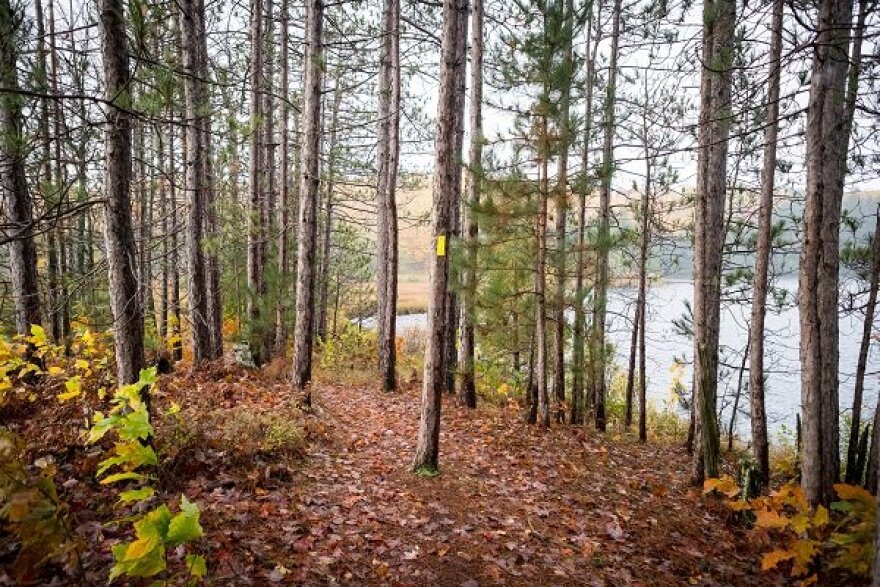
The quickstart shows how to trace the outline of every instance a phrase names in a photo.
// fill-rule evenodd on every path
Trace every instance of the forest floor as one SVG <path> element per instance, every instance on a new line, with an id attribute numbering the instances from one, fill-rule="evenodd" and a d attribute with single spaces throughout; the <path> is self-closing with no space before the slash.
<path id="1" fill-rule="evenodd" d="M 547 432 L 522 424 L 519 409 L 484 405 L 472 412 L 445 398 L 441 432 L 441 475 L 425 479 L 410 472 L 419 419 L 419 388 L 414 381 L 390 395 L 365 387 L 317 383 L 312 413 L 298 415 L 304 438 L 293 450 L 269 451 L 251 447 L 246 415 L 287 413 L 291 393 L 287 383 L 258 372 L 219 366 L 194 374 L 184 372 L 162 378 L 154 409 L 161 412 L 175 401 L 185 408 L 157 425 L 158 449 L 168 455 L 160 487 L 163 498 L 171 500 L 182 491 L 201 508 L 205 536 L 201 547 L 208 560 L 208 585 L 328 584 L 449 585 L 767 585 L 781 580 L 759 570 L 761 544 L 730 519 L 730 510 L 687 484 L 688 459 L 683 448 L 602 437 L 585 427 L 560 426 Z M 32 457 L 53 454 L 58 464 L 56 482 L 75 519 L 74 529 L 94 549 L 83 556 L 85 577 L 101 585 L 111 562 L 110 545 L 129 538 L 126 525 L 113 525 L 112 490 L 93 481 L 99 451 L 83 447 L 78 431 L 89 406 L 66 404 L 11 417 L 11 427 L 26 439 Z M 193 433 L 196 414 L 224 414 L 238 426 L 223 440 L 204 423 Z M 49 566 L 35 584 L 72 582 Z M 14 554 L 0 542 L 0 585 L 12 580 L 2 570 Z"/>

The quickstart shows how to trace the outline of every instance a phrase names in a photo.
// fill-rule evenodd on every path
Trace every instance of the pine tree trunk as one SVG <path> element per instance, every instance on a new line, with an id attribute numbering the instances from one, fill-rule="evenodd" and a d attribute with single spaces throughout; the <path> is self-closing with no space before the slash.
<path id="1" fill-rule="evenodd" d="M 280 145 L 279 161 L 280 173 L 279 183 L 278 234 L 277 252 L 278 258 L 278 299 L 276 305 L 274 348 L 275 354 L 283 355 L 286 343 L 286 314 L 289 272 L 289 252 L 288 241 L 289 237 L 290 175 L 289 149 L 290 139 L 288 130 L 290 117 L 289 96 L 289 31 L 290 23 L 289 0 L 281 0 L 280 11 L 280 89 L 279 141 Z"/>
<path id="2" fill-rule="evenodd" d="M 464 216 L 464 246 L 467 257 L 464 265 L 463 288 L 460 323 L 460 336 L 458 362 L 460 403 L 474 409 L 477 402 L 475 380 L 475 331 L 477 276 L 480 192 L 483 175 L 482 161 L 483 135 L 482 119 L 483 65 L 483 0 L 472 0 L 471 44 L 470 133 L 469 160 L 466 174 Z"/>
<path id="3" fill-rule="evenodd" d="M 383 37 L 380 60 L 379 101 L 379 124 L 377 194 L 378 208 L 377 251 L 377 324 L 379 331 L 379 367 L 383 390 L 388 391 L 396 390 L 396 323 L 397 289 L 397 227 L 396 186 L 399 150 L 400 71 L 399 41 L 400 0 L 385 0 L 383 7 Z"/>
<path id="4" fill-rule="evenodd" d="M 829 504 L 833 496 L 833 486 L 839 475 L 838 370 L 839 334 L 838 315 L 839 227 L 849 135 L 844 97 L 849 59 L 848 51 L 853 0 L 825 0 L 819 3 L 817 40 L 813 47 L 813 59 L 806 127 L 806 180 L 803 238 L 799 272 L 800 357 L 801 365 L 801 401 L 803 417 L 803 444 L 801 454 L 801 484 L 810 504 Z"/>
<path id="5" fill-rule="evenodd" d="M 321 139 L 321 84 L 323 64 L 323 51 L 322 38 L 324 5 L 322 0 L 307 0 L 305 74 L 304 87 L 302 160 L 301 169 L 302 177 L 300 195 L 297 268 L 296 315 L 294 350 L 294 384 L 297 390 L 306 391 L 305 405 L 311 405 L 311 396 L 307 386 L 311 382 L 315 300 L 314 291 L 316 272 L 317 205 L 320 180 L 319 159 Z"/>
<path id="6" fill-rule="evenodd" d="M 774 0 L 771 29 L 770 68 L 768 79 L 767 110 L 767 126 L 765 130 L 762 177 L 757 234 L 755 269 L 753 284 L 753 301 L 751 311 L 750 336 L 751 356 L 749 368 L 749 379 L 751 418 L 752 451 L 761 475 L 761 484 L 766 487 L 769 482 L 769 449 L 765 406 L 764 349 L 765 323 L 769 265 L 772 243 L 772 219 L 776 164 L 781 70 L 782 28 L 784 7 L 783 0 Z"/>
<path id="7" fill-rule="evenodd" d="M 203 154 L 203 113 L 206 108 L 206 93 L 202 83 L 204 73 L 201 69 L 201 52 L 199 48 L 201 43 L 199 0 L 181 0 L 179 4 L 181 10 L 183 61 L 186 72 L 185 83 L 186 140 L 188 145 L 185 180 L 186 211 L 187 291 L 193 350 L 193 361 L 196 365 L 212 357 L 207 300 L 206 266 L 203 246 L 204 230 L 205 197 L 207 188 L 207 179 L 204 166 L 206 158 Z"/>
<path id="8" fill-rule="evenodd" d="M 645 339 L 647 304 L 647 288 L 648 256 L 650 241 L 650 220 L 652 211 L 653 167 L 653 160 L 651 155 L 648 137 L 649 127 L 648 112 L 646 107 L 643 111 L 642 127 L 645 163 L 645 185 L 641 200 L 639 263 L 638 289 L 636 305 L 636 311 L 637 323 L 635 327 L 638 333 L 638 374 L 639 396 L 639 442 L 647 443 L 647 435 L 646 422 L 647 416 L 646 393 L 646 348 Z M 644 77 L 646 99 L 648 95 L 648 76 Z"/>
<path id="9" fill-rule="evenodd" d="M 622 8 L 621 0 L 615 0 L 613 12 L 610 62 L 604 109 L 604 132 L 599 209 L 598 244 L 595 292 L 590 354 L 592 373 L 591 381 L 595 408 L 595 425 L 597 430 L 605 432 L 606 426 L 605 402 L 606 390 L 605 322 L 607 307 L 608 271 L 610 247 L 610 207 L 611 185 L 614 163 L 613 143 L 615 128 L 615 100 L 621 12 Z"/>
<path id="10" fill-rule="evenodd" d="M 536 218 L 536 227 L 537 247 L 535 284 L 536 306 L 536 319 L 535 335 L 536 352 L 535 365 L 537 392 L 537 421 L 543 428 L 548 428 L 550 424 L 547 376 L 548 369 L 547 360 L 547 339 L 546 324 L 547 320 L 546 301 L 546 266 L 547 244 L 547 213 L 549 194 L 548 160 L 548 128 L 546 116 L 541 118 L 541 139 L 545 144 L 541 146 L 539 177 L 538 211 Z"/>
<path id="11" fill-rule="evenodd" d="M 70 303 L 68 287 L 68 274 L 67 249 L 65 235 L 66 220 L 62 217 L 57 220 L 57 228 L 55 234 L 58 255 L 57 260 L 58 289 L 56 297 L 56 304 L 52 311 L 58 316 L 58 331 L 55 335 L 55 339 L 60 342 L 66 340 L 70 334 Z M 62 191 L 67 183 L 62 151 L 63 122 L 61 108 L 61 100 L 52 100 L 52 122 L 54 139 L 53 143 L 54 167 L 53 181 L 59 194 L 58 200 L 60 205 Z M 58 81 L 60 76 L 58 53 L 56 42 L 54 7 L 54 1 L 48 0 L 48 30 L 50 43 L 49 52 L 52 73 L 49 79 L 52 94 L 60 95 Z"/>
<path id="12" fill-rule="evenodd" d="M 448 246 L 451 254 L 456 254 L 458 242 L 461 234 L 461 206 L 464 127 L 464 111 L 466 92 L 466 78 L 468 9 L 457 13 L 456 76 L 455 105 L 456 129 L 453 159 L 458 167 L 453 179 L 450 201 Z M 455 391 L 456 377 L 459 306 L 458 293 L 461 288 L 458 264 L 450 263 L 448 267 L 448 280 L 445 324 L 446 330 L 444 337 L 444 367 L 445 379 L 444 390 L 453 395 Z"/>
<path id="13" fill-rule="evenodd" d="M 214 170 L 213 164 L 211 102 L 209 81 L 210 75 L 208 62 L 207 37 L 204 0 L 197 0 L 198 28 L 198 35 L 199 70 L 201 74 L 198 80 L 204 106 L 200 113 L 200 132 L 204 197 L 205 221 L 204 236 L 210 243 L 205 254 L 206 307 L 209 337 L 209 359 L 219 359 L 223 355 L 222 322 L 223 314 L 220 281 L 220 264 L 217 249 L 219 245 L 219 226 L 218 222 Z"/>
<path id="14" fill-rule="evenodd" d="M 247 263 L 247 315 L 249 334 L 249 340 L 255 363 L 260 364 L 265 359 L 261 333 L 262 316 L 260 311 L 263 303 L 264 280 L 263 251 L 266 234 L 264 223 L 264 170 L 263 117 L 264 37 L 263 21 L 264 15 L 263 0 L 251 0 L 251 91 L 250 95 L 251 109 L 251 125 L 249 175 L 249 197 Z"/>
<path id="15" fill-rule="evenodd" d="M 703 61 L 699 134 L 698 171 L 695 220 L 694 291 L 694 432 L 695 444 L 692 471 L 693 484 L 702 485 L 705 476 L 717 477 L 720 443 L 716 409 L 717 399 L 718 351 L 720 319 L 720 296 L 726 184 L 727 151 L 731 109 L 731 63 L 733 52 L 735 16 L 735 3 L 731 0 L 712 0 L 704 4 Z"/>
<path id="16" fill-rule="evenodd" d="M 877 223 L 875 229 L 872 253 L 872 269 L 870 281 L 869 298 L 866 305 L 865 318 L 856 371 L 850 431 L 848 443 L 846 473 L 846 483 L 857 484 L 861 479 L 861 469 L 857 467 L 863 394 L 868 353 L 873 332 L 873 323 L 877 300 L 878 280 L 880 276 L 880 208 L 878 208 Z M 860 0 L 859 11 L 850 58 L 846 105 L 847 137 L 851 131 L 855 111 L 861 62 L 861 50 L 867 16 L 867 0 Z"/>
<path id="17" fill-rule="evenodd" d="M 100 27 L 106 99 L 109 103 L 105 134 L 104 230 L 110 289 L 110 303 L 114 321 L 114 335 L 118 382 L 123 385 L 137 381 L 144 362 L 144 322 L 138 287 L 138 274 L 135 262 L 137 254 L 132 226 L 130 193 L 132 168 L 131 153 L 131 117 L 128 111 L 131 102 L 129 68 L 124 9 L 122 0 L 100 0 Z"/>
<path id="18" fill-rule="evenodd" d="M 3 232 L 3 237 L 9 246 L 10 270 L 15 311 L 15 326 L 17 334 L 28 335 L 32 324 L 41 324 L 36 250 L 34 242 L 33 208 L 25 176 L 25 160 L 22 112 L 22 97 L 13 91 L 0 94 L 0 187 L 2 191 L 5 222 L 8 226 Z M 19 18 L 8 0 L 0 0 L 0 86 L 14 90 L 18 88 L 17 65 L 19 34 Z"/>
<path id="19" fill-rule="evenodd" d="M 436 471 L 439 463 L 439 435 L 442 394 L 445 383 L 444 363 L 448 269 L 447 240 L 449 236 L 450 196 L 454 188 L 455 174 L 460 172 L 459 162 L 455 158 L 455 147 L 457 128 L 455 111 L 457 84 L 459 13 L 467 10 L 467 0 L 443 0 L 443 21 L 435 152 L 433 187 L 432 228 L 434 253 L 429 264 L 429 303 L 427 319 L 427 335 L 420 423 L 413 469 Z"/>
<path id="20" fill-rule="evenodd" d="M 564 39 L 563 60 L 563 67 L 569 79 L 563 84 L 559 104 L 559 120 L 560 142 L 557 163 L 557 181 L 555 199 L 555 271 L 556 275 L 554 303 L 555 366 L 553 387 L 555 399 L 555 421 L 563 424 L 565 420 L 565 331 L 566 327 L 565 312 L 566 305 L 565 292 L 567 281 L 565 260 L 566 226 L 568 207 L 568 154 L 573 136 L 570 119 L 571 85 L 573 78 L 573 34 L 574 8 L 572 0 L 565 0 L 564 28 L 562 35 Z"/>
<path id="21" fill-rule="evenodd" d="M 593 87 L 595 83 L 595 65 L 599 42 L 601 38 L 600 18 L 602 5 L 599 1 L 594 15 L 592 4 L 589 8 L 586 26 L 586 47 L 591 48 L 586 63 L 584 121 L 584 136 L 581 154 L 581 176 L 578 193 L 578 215 L 574 312 L 572 385 L 572 404 L 570 420 L 571 424 L 582 424 L 585 410 L 584 383 L 586 372 L 585 342 L 584 337 L 586 320 L 585 315 L 585 305 L 586 293 L 584 285 L 584 270 L 586 251 L 586 203 L 587 195 L 590 190 L 589 153 L 593 130 L 592 120 L 593 100 Z M 592 40 L 593 26 L 597 29 L 596 38 Z"/>
<path id="22" fill-rule="evenodd" d="M 331 277 L 331 238 L 333 227 L 334 197 L 338 159 L 337 155 L 338 143 L 338 137 L 339 113 L 342 95 L 342 76 L 341 71 L 337 77 L 331 109 L 330 122 L 331 126 L 328 144 L 325 198 L 324 223 L 322 227 L 321 248 L 322 257 L 317 306 L 318 315 L 316 332 L 319 338 L 324 339 L 327 333 L 327 313 L 329 302 L 329 288 Z"/>

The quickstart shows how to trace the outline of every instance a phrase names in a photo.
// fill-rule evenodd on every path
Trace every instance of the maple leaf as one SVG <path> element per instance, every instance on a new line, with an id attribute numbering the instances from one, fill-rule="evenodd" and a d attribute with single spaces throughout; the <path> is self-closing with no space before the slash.
<path id="1" fill-rule="evenodd" d="M 757 527 L 771 529 L 781 529 L 787 527 L 790 521 L 787 517 L 781 516 L 778 512 L 766 509 L 760 509 L 755 512 L 756 516 L 755 524 Z"/>
<path id="2" fill-rule="evenodd" d="M 782 562 L 793 559 L 796 555 L 796 553 L 789 550 L 779 549 L 774 550 L 765 554 L 762 559 L 761 567 L 762 571 L 766 571 L 775 568 Z"/>

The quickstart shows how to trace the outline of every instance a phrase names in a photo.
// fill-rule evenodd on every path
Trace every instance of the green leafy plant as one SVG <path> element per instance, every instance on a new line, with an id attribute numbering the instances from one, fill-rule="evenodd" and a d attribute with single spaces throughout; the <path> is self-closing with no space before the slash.
<path id="1" fill-rule="evenodd" d="M 108 415 L 96 412 L 88 438 L 88 443 L 96 443 L 113 431 L 117 439 L 111 455 L 99 463 L 97 474 L 103 484 L 132 481 L 142 485 L 120 492 L 119 504 L 137 504 L 152 499 L 157 492 L 145 482 L 153 479 L 142 469 L 158 465 L 158 457 L 148 441 L 154 434 L 145 397 L 150 387 L 157 383 L 156 368 L 142 370 L 138 382 L 119 387 L 112 400 L 113 406 Z M 132 542 L 119 544 L 112 548 L 115 561 L 110 573 L 110 581 L 120 577 L 154 577 L 166 571 L 168 564 L 167 553 L 169 549 L 192 544 L 202 537 L 198 507 L 181 495 L 178 514 L 174 514 L 165 504 L 132 519 L 135 538 Z M 206 563 L 201 555 L 190 553 L 185 558 L 188 584 L 194 584 L 206 574 Z"/>

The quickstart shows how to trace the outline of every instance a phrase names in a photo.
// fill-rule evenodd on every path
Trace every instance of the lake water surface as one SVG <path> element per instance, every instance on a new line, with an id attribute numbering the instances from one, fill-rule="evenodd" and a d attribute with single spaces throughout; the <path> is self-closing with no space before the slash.
<path id="1" fill-rule="evenodd" d="M 670 391 L 676 375 L 688 389 L 691 381 L 692 342 L 675 328 L 673 320 L 681 318 L 693 297 L 693 281 L 668 279 L 651 284 L 648 294 L 648 313 L 646 323 L 646 365 L 648 381 L 647 394 L 650 402 L 674 404 Z M 793 431 L 800 406 L 799 320 L 797 307 L 790 305 L 779 311 L 769 312 L 766 319 L 765 366 L 767 373 L 766 400 L 770 432 Z M 738 382 L 739 370 L 747 340 L 747 326 L 750 314 L 750 304 L 727 304 L 722 309 L 722 323 L 720 340 L 722 363 L 719 385 L 719 402 L 726 431 Z M 631 332 L 636 292 L 635 287 L 616 287 L 611 290 L 609 298 L 608 337 L 615 346 L 615 360 L 624 370 L 628 364 Z M 840 403 L 842 412 L 851 409 L 855 373 L 862 330 L 862 316 L 857 313 L 840 317 Z M 877 395 L 880 354 L 874 344 L 869 357 L 865 387 L 864 416 L 871 418 Z M 742 436 L 748 436 L 748 375 L 746 371 L 738 412 L 736 430 Z M 426 325 L 426 313 L 397 316 L 397 332 Z M 774 285 L 790 290 L 793 299 L 797 289 L 796 276 L 786 276 Z M 371 328 L 372 320 L 364 320 L 363 325 Z M 673 368 L 678 360 L 684 364 L 677 369 Z"/>

